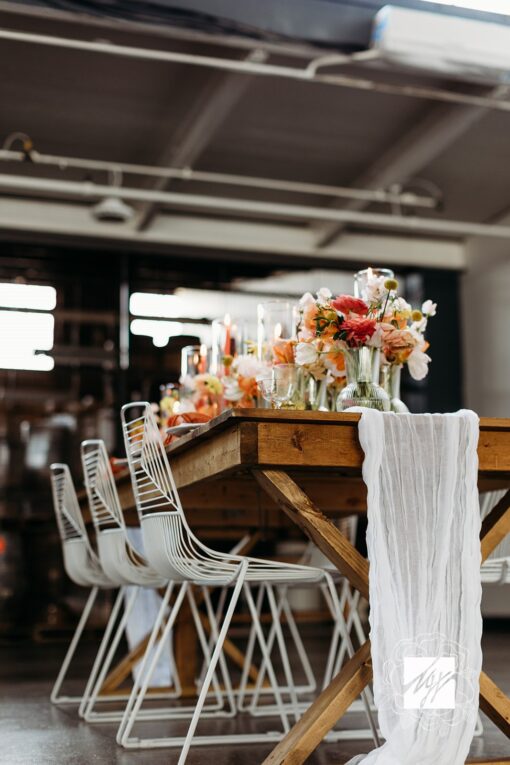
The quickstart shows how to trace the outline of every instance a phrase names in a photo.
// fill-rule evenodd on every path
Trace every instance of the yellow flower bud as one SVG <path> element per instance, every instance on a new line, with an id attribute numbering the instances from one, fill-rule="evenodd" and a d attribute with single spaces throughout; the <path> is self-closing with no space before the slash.
<path id="1" fill-rule="evenodd" d="M 384 283 L 384 287 L 389 291 L 396 291 L 398 287 L 398 281 L 395 279 L 386 279 Z"/>
<path id="2" fill-rule="evenodd" d="M 416 309 L 412 311 L 411 317 L 414 323 L 415 322 L 419 322 L 422 320 L 423 316 L 421 311 L 417 309 Z"/>

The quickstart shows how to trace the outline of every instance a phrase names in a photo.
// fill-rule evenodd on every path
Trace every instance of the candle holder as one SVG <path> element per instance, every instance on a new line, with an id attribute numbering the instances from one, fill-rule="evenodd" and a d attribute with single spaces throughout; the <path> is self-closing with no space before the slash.
<path id="1" fill-rule="evenodd" d="M 271 363 L 273 359 L 273 347 L 274 343 L 280 340 L 295 339 L 296 335 L 297 321 L 297 316 L 295 308 L 290 302 L 279 300 L 274 300 L 259 304 L 258 309 L 257 354 L 259 360 Z"/>
<path id="2" fill-rule="evenodd" d="M 208 372 L 210 366 L 211 360 L 210 350 L 203 344 L 201 345 L 192 345 L 184 346 L 181 351 L 181 376 L 184 378 L 191 377 Z"/>
<path id="3" fill-rule="evenodd" d="M 219 376 L 229 374 L 230 364 L 223 364 L 226 358 L 231 360 L 243 352 L 243 326 L 232 320 L 230 315 L 227 313 L 223 319 L 215 319 L 212 323 L 212 354 L 210 372 Z"/>
<path id="4" fill-rule="evenodd" d="M 383 277 L 386 279 L 394 278 L 394 271 L 388 268 L 373 268 L 369 267 L 358 271 L 354 276 L 354 293 L 357 298 L 362 298 L 369 279 L 376 277 Z"/>

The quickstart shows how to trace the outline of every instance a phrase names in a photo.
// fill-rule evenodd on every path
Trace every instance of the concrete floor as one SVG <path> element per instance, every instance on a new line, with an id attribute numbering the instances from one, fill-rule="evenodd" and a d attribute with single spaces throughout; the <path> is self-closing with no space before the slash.
<path id="1" fill-rule="evenodd" d="M 127 752 L 117 747 L 114 741 L 115 726 L 110 725 L 88 725 L 78 720 L 75 708 L 53 708 L 48 699 L 51 686 L 66 646 L 58 645 L 2 642 L 0 646 L 0 764 L 5 765 L 168 765 L 177 761 L 177 750 L 158 750 Z M 510 623 L 487 625 L 483 642 L 484 654 L 484 667 L 505 692 L 510 693 Z M 250 746 L 196 748 L 191 751 L 188 760 L 189 765 L 259 765 L 272 746 Z M 308 760 L 309 765 L 341 765 L 355 754 L 371 749 L 369 741 L 353 741 L 322 745 Z M 473 757 L 510 757 L 510 742 L 484 717 L 485 732 L 483 737 L 474 741 L 471 752 Z M 315 634 L 312 638 L 314 664 L 319 665 L 325 654 L 326 636 Z M 72 681 L 71 692 L 80 689 L 79 675 L 84 677 L 87 664 L 93 654 L 94 644 L 88 644 L 84 651 L 84 662 L 78 669 L 78 674 Z M 225 722 L 221 724 L 246 730 L 251 722 L 239 720 L 234 723 Z M 152 729 L 155 735 L 161 735 L 168 723 L 157 723 Z M 363 724 L 359 714 L 349 716 L 349 725 Z M 181 725 L 177 730 L 173 722 L 172 733 L 180 734 L 186 732 Z M 148 723 L 145 729 L 150 736 Z"/>

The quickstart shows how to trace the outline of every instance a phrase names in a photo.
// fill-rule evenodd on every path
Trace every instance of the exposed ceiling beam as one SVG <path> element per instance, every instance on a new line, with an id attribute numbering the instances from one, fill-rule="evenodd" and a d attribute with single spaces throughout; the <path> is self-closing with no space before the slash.
<path id="1" fill-rule="evenodd" d="M 158 166 L 183 168 L 192 167 L 246 91 L 252 80 L 249 76 L 233 72 L 211 72 L 206 86 L 191 108 L 188 114 L 181 122 L 177 138 L 171 140 L 165 148 L 158 160 Z M 157 203 L 149 202 L 142 206 L 134 224 L 137 230 L 143 230 L 150 225 L 158 209 Z M 247 56 L 246 61 L 262 63 L 269 57 L 263 50 L 254 50 Z M 173 182 L 166 178 L 159 178 L 152 187 L 156 190 L 165 191 Z"/>
<path id="2" fill-rule="evenodd" d="M 425 167 L 463 135 L 487 113 L 487 109 L 479 107 L 470 107 L 438 105 L 431 108 L 425 118 L 414 126 L 399 139 L 353 182 L 353 185 L 368 189 L 385 189 L 396 183 L 401 183 L 411 178 Z M 316 243 L 318 247 L 324 246 L 341 234 L 345 224 L 325 223 L 316 227 Z M 363 211 L 369 204 L 362 200 L 354 200 L 343 205 L 339 199 L 331 206 L 353 211 Z M 508 90 L 507 86 L 500 86 L 489 93 L 489 97 L 502 97 Z"/>
<path id="3" fill-rule="evenodd" d="M 106 248 L 132 248 L 139 252 L 168 252 L 170 247 L 199 250 L 204 258 L 208 255 L 217 258 L 218 251 L 226 258 L 248 258 L 272 263 L 291 262 L 295 267 L 301 262 L 306 268 L 314 264 L 363 263 L 369 265 L 383 261 L 389 265 L 463 269 L 465 264 L 463 243 L 445 238 L 424 238 L 411 235 L 393 235 L 389 233 L 365 234 L 349 232 L 337 243 L 321 249 L 314 248 L 313 233 L 308 226 L 283 223 L 217 219 L 184 213 L 160 214 L 152 226 L 145 231 L 136 232 L 124 225 L 100 222 L 91 217 L 88 206 L 43 200 L 3 198 L 0 205 L 0 239 L 23 241 L 52 242 L 72 241 L 75 247 L 89 246 L 93 243 Z"/>
<path id="4" fill-rule="evenodd" d="M 279 203 L 224 197 L 103 185 L 71 181 L 64 181 L 0 174 L 0 193 L 5 193 L 88 202 L 105 197 L 114 197 L 127 201 L 145 201 L 163 205 L 170 210 L 187 210 L 198 215 L 209 213 L 241 219 L 296 221 L 303 226 L 307 222 L 327 222 L 358 225 L 362 229 L 399 232 L 409 235 L 424 235 L 455 238 L 480 237 L 510 240 L 510 227 L 466 221 L 403 215 L 325 208 L 314 205 Z M 86 205 L 83 210 L 92 219 L 90 207 Z M 126 235 L 133 234 L 132 228 L 125 225 Z"/>

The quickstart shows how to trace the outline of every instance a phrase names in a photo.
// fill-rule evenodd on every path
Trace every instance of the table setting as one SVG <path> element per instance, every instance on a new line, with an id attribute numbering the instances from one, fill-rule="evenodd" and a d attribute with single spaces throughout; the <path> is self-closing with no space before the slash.
<path id="1" fill-rule="evenodd" d="M 229 315 L 213 322 L 214 347 L 186 346 L 182 353 L 182 374 L 178 384 L 162 385 L 160 402 L 150 408 L 165 445 L 175 484 L 190 512 L 225 515 L 225 501 L 243 509 L 236 516 L 253 530 L 252 508 L 260 507 L 262 495 L 299 527 L 352 589 L 370 602 L 370 635 L 350 656 L 265 760 L 266 765 L 304 762 L 371 683 L 379 728 L 373 730 L 375 747 L 350 759 L 347 765 L 464 765 L 479 721 L 479 707 L 510 737 L 510 701 L 482 668 L 481 566 L 510 532 L 510 421 L 483 418 L 468 410 L 445 414 L 410 413 L 400 395 L 402 372 L 418 381 L 426 378 L 431 360 L 426 332 L 438 306 L 429 298 L 416 309 L 399 294 L 399 283 L 390 269 L 367 268 L 354 275 L 354 295 L 335 295 L 327 287 L 304 295 L 295 305 L 283 300 L 259 305 L 255 338 Z M 368 516 L 366 559 L 332 520 L 355 508 Z M 188 633 L 186 651 L 175 649 L 175 660 L 181 683 L 192 687 L 196 668 L 190 658 Z M 116 480 L 124 510 L 134 507 L 125 475 Z M 494 490 L 495 506 L 480 512 L 479 491 Z M 176 646 L 181 645 L 179 619 L 174 626 Z"/>

